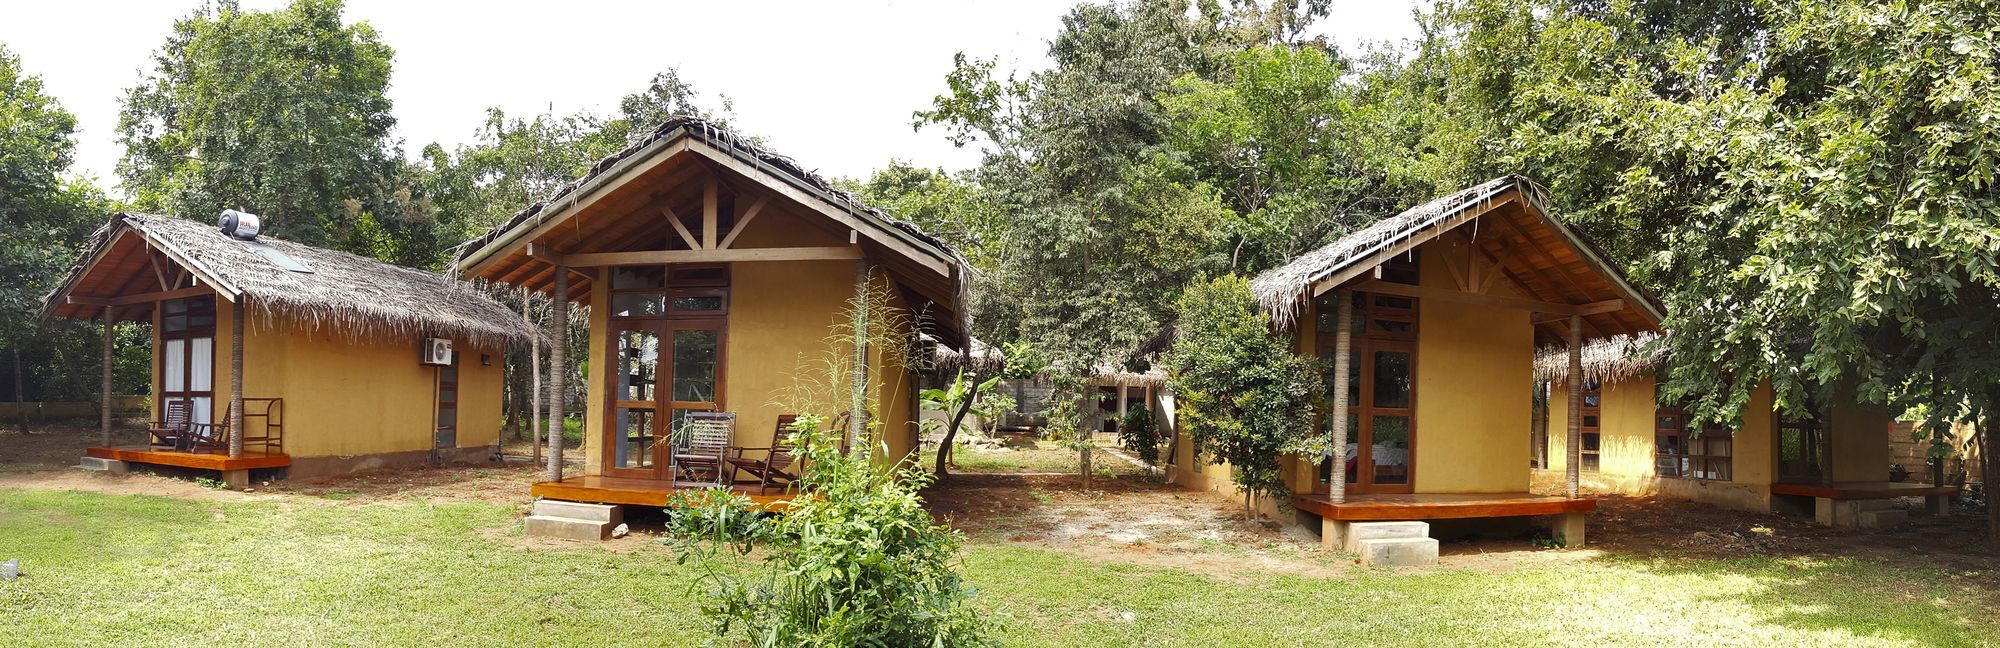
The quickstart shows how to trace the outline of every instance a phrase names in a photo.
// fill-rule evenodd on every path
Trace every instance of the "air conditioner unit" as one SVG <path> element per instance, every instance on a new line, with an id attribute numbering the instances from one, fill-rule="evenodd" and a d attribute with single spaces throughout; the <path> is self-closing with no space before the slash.
<path id="1" fill-rule="evenodd" d="M 451 339 L 445 338 L 424 338 L 420 350 L 420 363 L 424 365 L 447 366 L 452 365 L 453 355 L 453 343 Z"/>

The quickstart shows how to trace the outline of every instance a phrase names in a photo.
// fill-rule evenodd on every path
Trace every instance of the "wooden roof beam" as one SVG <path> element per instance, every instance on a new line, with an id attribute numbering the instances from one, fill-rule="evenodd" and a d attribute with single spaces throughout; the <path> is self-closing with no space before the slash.
<path id="1" fill-rule="evenodd" d="M 1480 306 L 1511 309 L 1568 316 L 1575 316 L 1616 311 L 1625 308 L 1626 304 L 1622 298 L 1581 304 L 1568 304 L 1530 299 L 1483 294 L 1404 284 L 1379 280 L 1367 280 L 1355 286 L 1356 290 L 1373 293 L 1395 295 Z"/>
<path id="2" fill-rule="evenodd" d="M 531 248 L 534 257 L 552 264 L 573 267 L 594 267 L 699 263 L 839 260 L 855 260 L 865 258 L 859 247 L 845 246 L 826 246 L 822 247 L 800 247 L 721 249 L 666 250 L 627 252 L 585 253 L 562 255 L 549 251 Z"/>

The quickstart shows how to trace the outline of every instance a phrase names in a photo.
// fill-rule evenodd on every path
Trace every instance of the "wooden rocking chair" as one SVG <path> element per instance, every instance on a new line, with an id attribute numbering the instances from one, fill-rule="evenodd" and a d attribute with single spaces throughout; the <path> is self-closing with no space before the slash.
<path id="1" fill-rule="evenodd" d="M 729 447 L 734 435 L 735 414 L 727 412 L 690 412 L 678 435 L 685 439 L 685 445 L 675 448 L 672 458 L 675 468 L 690 481 L 707 481 L 727 486 L 734 471 L 726 470 Z"/>
<path id="2" fill-rule="evenodd" d="M 162 403 L 162 420 L 149 426 L 149 449 L 184 450 L 188 431 L 190 402 L 185 399 L 173 399 Z"/>
<path id="3" fill-rule="evenodd" d="M 789 470 L 795 460 L 793 445 L 788 440 L 797 416 L 787 414 L 778 417 L 771 443 L 768 447 L 737 448 L 728 461 L 732 474 L 737 470 L 748 472 L 759 479 L 759 494 L 765 494 L 771 486 L 788 487 L 800 478 Z M 763 458 L 752 458 L 743 456 L 747 451 L 762 451 L 767 453 Z"/>
<path id="4" fill-rule="evenodd" d="M 188 423 L 183 443 L 184 451 L 195 454 L 229 454 L 229 437 L 232 432 L 229 425 L 230 417 L 226 412 L 222 423 Z"/>

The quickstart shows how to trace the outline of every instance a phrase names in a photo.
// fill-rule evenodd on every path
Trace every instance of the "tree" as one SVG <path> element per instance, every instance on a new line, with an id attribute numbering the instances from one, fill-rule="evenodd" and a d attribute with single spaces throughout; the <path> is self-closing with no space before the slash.
<path id="1" fill-rule="evenodd" d="M 1182 316 L 1179 335 L 1164 358 L 1177 399 L 1178 426 L 1214 463 L 1230 465 L 1234 480 L 1245 493 L 1245 512 L 1253 512 L 1255 497 L 1283 495 L 1287 490 L 1279 464 L 1280 454 L 1306 449 L 1314 440 L 1315 397 L 1322 392 L 1316 361 L 1292 353 L 1283 341 L 1271 333 L 1270 319 L 1257 308 L 1246 279 L 1232 275 L 1190 285 L 1178 301 Z"/>
<path id="2" fill-rule="evenodd" d="M 111 208 L 108 201 L 89 179 L 66 176 L 75 154 L 76 119 L 44 90 L 41 78 L 27 73 L 20 59 L 0 45 L 0 346 L 8 350 L 9 373 L 2 378 L 12 387 L 1 398 L 20 401 L 31 395 L 44 400 L 95 400 L 100 394 L 101 329 L 69 322 L 37 320 L 43 297 L 56 286 Z M 147 371 L 142 331 L 129 327 L 119 327 L 114 388 L 130 392 L 144 382 Z"/>
<path id="3" fill-rule="evenodd" d="M 280 11 L 244 12 L 234 0 L 222 0 L 177 21 L 167 42 L 155 54 L 155 68 L 126 96 L 117 133 L 127 151 L 117 167 L 127 193 L 139 208 L 206 220 L 227 207 L 258 213 L 270 231 L 296 242 L 368 253 L 387 236 L 373 230 L 382 222 L 424 214 L 397 202 L 395 182 L 399 156 L 388 137 L 395 122 L 387 95 L 393 52 L 366 21 L 344 26 L 340 0 L 297 0 Z"/>

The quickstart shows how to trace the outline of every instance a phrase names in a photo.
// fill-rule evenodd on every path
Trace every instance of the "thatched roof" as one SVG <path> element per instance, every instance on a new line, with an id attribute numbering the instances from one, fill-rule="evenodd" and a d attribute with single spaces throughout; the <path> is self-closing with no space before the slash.
<path id="1" fill-rule="evenodd" d="M 1252 293 L 1278 326 L 1289 326 L 1297 316 L 1301 295 L 1315 283 L 1351 265 L 1375 256 L 1397 243 L 1448 224 L 1452 217 L 1517 187 L 1539 207 L 1546 203 L 1545 193 L 1538 185 L 1518 175 L 1507 175 L 1430 201 L 1374 223 L 1325 246 L 1296 257 L 1285 264 L 1259 274 L 1251 283 Z"/>
<path id="2" fill-rule="evenodd" d="M 1163 386 L 1167 383 L 1168 377 L 1167 373 L 1163 368 L 1156 365 L 1143 372 L 1136 372 L 1117 367 L 1102 366 L 1097 368 L 1096 378 L 1102 385 L 1116 385 L 1121 384 L 1133 386 L 1145 386 L 1158 387 Z"/>
<path id="3" fill-rule="evenodd" d="M 949 297 L 958 303 L 948 305 L 954 316 L 952 324 L 958 332 L 969 331 L 968 299 L 973 272 L 970 264 L 955 248 L 919 227 L 865 203 L 789 157 L 773 152 L 759 143 L 696 116 L 674 116 L 626 148 L 600 160 L 580 176 L 481 235 L 459 245 L 453 265 L 460 272 L 489 272 L 480 265 L 516 263 L 508 255 L 545 221 L 566 219 L 574 207 L 597 200 L 603 188 L 685 139 L 711 147 L 732 162 L 740 162 L 767 177 L 758 180 L 797 189 L 810 202 L 816 202 L 858 220 L 865 239 L 871 237 L 896 243 L 947 269 L 936 281 L 953 283 Z M 528 286 L 543 273 L 527 272 L 505 281 Z M 580 285 L 573 281 L 571 290 L 582 293 Z"/>
<path id="4" fill-rule="evenodd" d="M 948 371 L 956 371 L 962 369 L 978 371 L 989 370 L 997 370 L 1004 367 L 1006 360 L 1005 354 L 998 347 L 993 347 L 975 338 L 969 338 L 970 353 L 962 352 L 938 341 L 935 337 L 924 335 L 925 341 L 933 347 L 933 369 Z"/>
<path id="5" fill-rule="evenodd" d="M 124 256 L 156 248 L 230 302 L 247 295 L 249 313 L 313 330 L 323 329 L 351 339 L 414 338 L 421 335 L 443 335 L 482 345 L 525 339 L 532 334 L 519 315 L 472 286 L 435 273 L 398 266 L 344 252 L 318 248 L 262 235 L 255 241 L 305 265 L 311 272 L 297 272 L 281 267 L 252 244 L 226 236 L 209 224 L 168 216 L 121 212 L 93 234 L 85 254 L 73 265 L 64 281 L 44 299 L 43 316 L 93 317 L 100 308 L 71 304 L 67 297 L 117 297 L 114 286 L 127 283 L 122 276 L 85 281 L 115 250 Z M 149 267 L 139 285 L 158 290 Z M 97 274 L 111 274 L 118 270 L 106 267 Z"/>
<path id="6" fill-rule="evenodd" d="M 1614 382 L 1642 375 L 1655 367 L 1663 355 L 1664 345 L 1655 343 L 1661 339 L 1658 335 L 1649 333 L 1635 336 L 1621 335 L 1587 341 L 1581 352 L 1580 363 L 1585 381 Z M 1568 351 L 1566 346 L 1546 345 L 1537 349 L 1534 364 L 1534 377 L 1536 381 L 1564 381 L 1569 376 Z"/>

